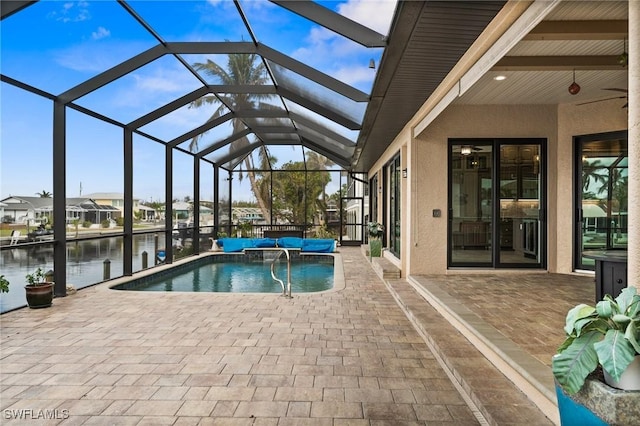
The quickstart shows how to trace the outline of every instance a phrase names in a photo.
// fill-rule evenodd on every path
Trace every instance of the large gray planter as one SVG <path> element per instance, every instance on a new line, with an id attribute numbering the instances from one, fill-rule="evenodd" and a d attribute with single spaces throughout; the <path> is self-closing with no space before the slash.
<path id="1" fill-rule="evenodd" d="M 640 391 L 628 391 L 616 389 L 608 386 L 601 380 L 595 377 L 590 377 L 586 381 L 582 389 L 574 395 L 568 396 L 574 401 L 583 406 L 595 414 L 611 426 L 637 426 L 640 418 Z"/>

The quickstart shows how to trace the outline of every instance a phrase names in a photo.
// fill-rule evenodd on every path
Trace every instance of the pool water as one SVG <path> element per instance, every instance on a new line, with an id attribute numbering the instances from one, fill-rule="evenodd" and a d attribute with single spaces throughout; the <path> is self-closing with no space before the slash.
<path id="1" fill-rule="evenodd" d="M 115 287 L 113 289 L 144 291 L 247 293 L 282 293 L 281 285 L 272 279 L 270 269 L 271 261 L 233 262 L 227 262 L 197 263 L 189 267 L 181 267 L 165 273 L 157 274 Z M 292 293 L 315 292 L 331 289 L 334 284 L 334 272 L 333 257 L 327 257 L 332 262 L 300 261 L 291 261 L 291 285 Z M 276 264 L 275 275 L 287 285 L 287 263 L 281 261 Z"/>

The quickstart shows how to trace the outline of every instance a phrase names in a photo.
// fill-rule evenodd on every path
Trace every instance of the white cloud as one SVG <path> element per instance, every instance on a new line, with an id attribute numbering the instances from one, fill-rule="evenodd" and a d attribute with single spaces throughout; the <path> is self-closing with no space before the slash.
<path id="1" fill-rule="evenodd" d="M 85 21 L 91 19 L 91 15 L 88 8 L 89 7 L 89 3 L 85 1 L 80 1 L 76 3 L 72 2 L 67 2 L 63 3 L 60 12 L 53 12 L 48 16 L 54 19 L 65 23 L 72 22 L 78 22 Z"/>
<path id="2" fill-rule="evenodd" d="M 367 66 L 360 66 L 354 67 L 344 68 L 337 70 L 333 77 L 343 82 L 352 86 L 357 87 L 362 84 L 366 84 L 370 85 L 373 79 L 375 71 L 369 68 L 367 62 Z M 370 90 L 368 87 L 366 91 Z"/>
<path id="3" fill-rule="evenodd" d="M 370 50 L 323 27 L 313 26 L 310 30 L 303 46 L 291 53 L 293 57 L 334 77 L 348 84 L 359 87 L 370 87 L 375 76 L 375 72 L 368 68 L 369 59 L 379 58 L 380 49 Z M 336 6 L 338 13 L 383 34 L 387 34 L 396 6 L 396 0 L 349 0 Z"/>
<path id="4" fill-rule="evenodd" d="M 372 29 L 384 35 L 387 35 L 396 6 L 396 0 L 350 0 L 345 3 L 338 6 L 338 13 Z"/>
<path id="5" fill-rule="evenodd" d="M 111 35 L 110 31 L 105 28 L 101 26 L 94 32 L 92 32 L 92 39 L 97 40 L 107 37 Z"/>
<path id="6" fill-rule="evenodd" d="M 134 74 L 133 77 L 135 80 L 135 91 L 149 92 L 151 93 L 164 92 L 169 93 L 182 91 L 184 86 L 181 82 L 180 73 L 171 71 L 167 72 L 163 70 L 158 70 L 161 71 L 153 75 Z M 182 71 L 183 74 L 186 71 Z"/>
<path id="7" fill-rule="evenodd" d="M 99 49 L 94 42 L 86 41 L 63 49 L 55 50 L 51 52 L 56 63 L 65 68 L 80 72 L 96 73 L 101 72 L 140 52 L 149 47 L 145 44 L 135 42 L 115 43 L 111 38 L 102 40 Z"/>
<path id="8" fill-rule="evenodd" d="M 130 110 L 141 108 L 149 110 L 154 109 L 177 97 L 194 90 L 199 82 L 181 65 L 158 64 L 149 69 L 141 69 L 120 79 L 117 83 L 117 93 L 109 98 L 113 101 L 111 107 L 116 109 L 123 108 Z"/>

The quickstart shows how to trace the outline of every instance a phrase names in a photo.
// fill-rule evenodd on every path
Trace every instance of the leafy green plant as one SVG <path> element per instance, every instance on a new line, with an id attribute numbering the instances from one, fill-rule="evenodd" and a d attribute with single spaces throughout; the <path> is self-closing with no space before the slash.
<path id="1" fill-rule="evenodd" d="M 368 233 L 370 237 L 376 238 L 380 238 L 383 235 L 384 231 L 384 226 L 381 224 L 377 222 L 369 222 L 367 225 L 368 229 Z"/>
<path id="2" fill-rule="evenodd" d="M 25 276 L 26 280 L 27 281 L 29 285 L 35 286 L 40 285 L 44 285 L 45 283 L 45 273 L 42 268 L 38 267 L 34 272 Z"/>
<path id="3" fill-rule="evenodd" d="M 4 275 L 0 275 L 0 293 L 5 293 L 9 292 L 9 282 L 5 277 Z"/>
<path id="4" fill-rule="evenodd" d="M 616 382 L 635 357 L 640 355 L 640 298 L 635 287 L 626 287 L 615 300 L 608 294 L 594 307 L 584 304 L 578 304 L 567 313 L 565 329 L 567 337 L 552 360 L 552 371 L 558 383 L 569 394 L 574 394 L 582 388 L 588 375 L 592 373 L 599 364 Z"/>
<path id="5" fill-rule="evenodd" d="M 238 230 L 243 237 L 250 237 L 251 235 L 252 229 L 253 227 L 251 222 L 243 221 L 244 222 L 239 222 L 237 226 Z"/>

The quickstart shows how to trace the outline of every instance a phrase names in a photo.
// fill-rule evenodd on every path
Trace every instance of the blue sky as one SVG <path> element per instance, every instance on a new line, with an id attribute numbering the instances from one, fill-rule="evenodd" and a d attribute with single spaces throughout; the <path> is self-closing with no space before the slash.
<path id="1" fill-rule="evenodd" d="M 2 74 L 57 95 L 135 55 L 155 46 L 157 42 L 115 1 L 64 1 L 44 0 L 2 21 L 0 47 Z M 269 2 L 253 0 L 241 2 L 258 41 L 368 93 L 376 73 L 368 68 L 369 58 L 380 58 L 381 50 L 368 50 Z M 0 199 L 13 195 L 32 195 L 43 190 L 52 191 L 52 102 L 3 83 L 0 87 Z M 67 196 L 78 196 L 82 185 L 82 195 L 94 192 L 122 192 L 122 129 L 74 111 L 67 111 Z M 199 83 L 174 57 L 166 56 L 78 100 L 78 104 L 125 123 L 153 110 L 193 90 Z M 211 1 L 133 1 L 128 3 L 167 41 L 251 41 L 238 15 L 233 2 L 225 0 Z M 164 146 L 137 136 L 134 140 L 134 195 L 142 199 L 164 200 Z M 395 0 L 352 0 L 343 2 L 324 1 L 319 3 L 386 35 L 395 7 Z M 168 140 L 203 123 L 209 114 L 205 111 L 185 108 L 151 127 L 155 136 Z M 184 154 L 175 158 L 174 197 L 192 196 L 191 157 Z M 207 174 L 203 172 L 203 199 L 213 192 Z M 191 63 L 205 59 L 196 55 L 184 58 Z"/>

